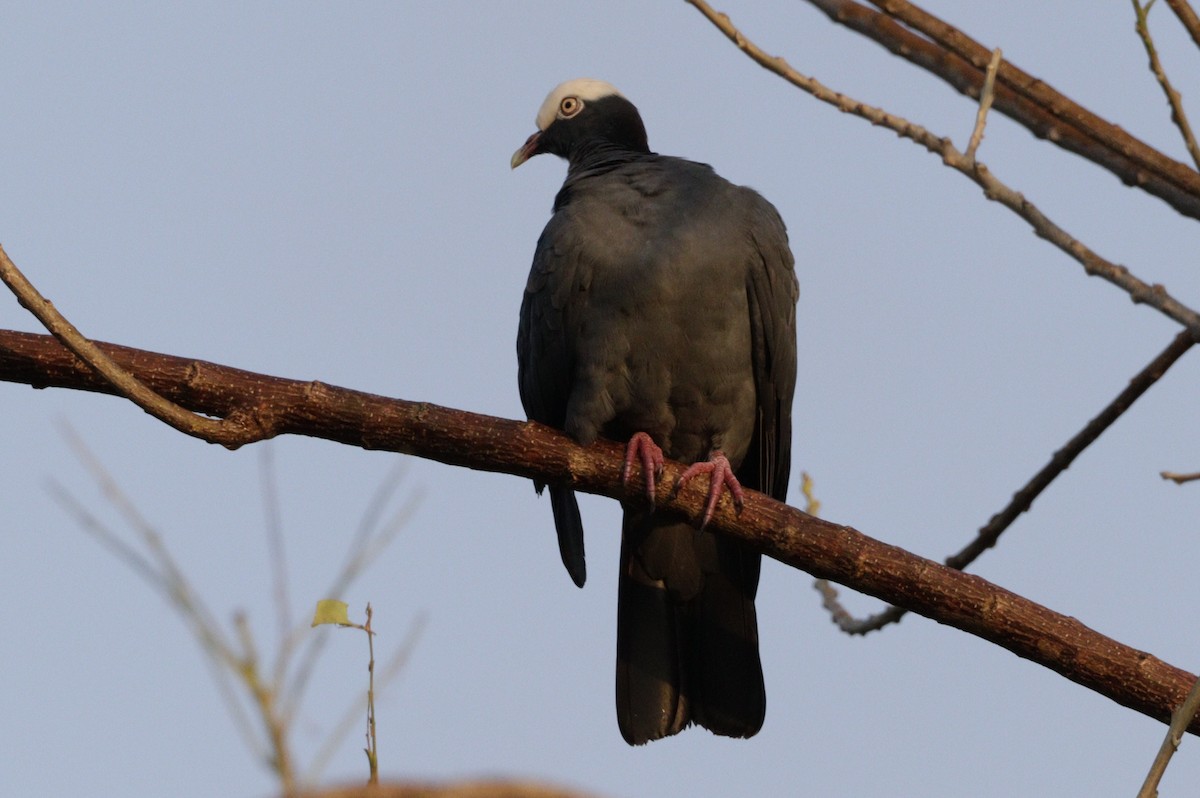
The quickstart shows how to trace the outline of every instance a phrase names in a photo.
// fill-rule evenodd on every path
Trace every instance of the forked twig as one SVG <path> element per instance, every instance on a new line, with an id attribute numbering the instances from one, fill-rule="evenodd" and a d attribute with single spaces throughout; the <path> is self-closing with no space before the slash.
<path id="1" fill-rule="evenodd" d="M 1179 129 L 1185 145 L 1195 164 L 1200 168 L 1200 146 L 1193 132 L 1183 107 L 1182 97 L 1170 81 L 1158 55 L 1148 24 L 1148 15 L 1151 3 L 1143 6 L 1140 0 L 1131 0 L 1135 13 L 1135 29 L 1142 42 L 1148 56 L 1150 69 L 1155 76 L 1163 91 L 1170 107 L 1172 120 Z"/>
<path id="2" fill-rule="evenodd" d="M 1163 774 L 1171 758 L 1181 743 L 1183 736 L 1191 722 L 1200 710 L 1200 681 L 1197 681 L 1183 702 L 1174 712 L 1167 732 L 1142 786 L 1137 794 L 1137 798 L 1153 798 L 1158 795 L 1157 788 Z"/>
<path id="3" fill-rule="evenodd" d="M 983 86 L 980 95 L 979 107 L 977 113 L 975 125 L 969 140 L 969 144 L 965 153 L 966 157 L 973 160 L 983 138 L 988 113 L 994 101 L 994 91 L 996 75 L 1002 59 L 1002 52 L 1001 48 L 995 48 L 988 66 Z"/>
<path id="4" fill-rule="evenodd" d="M 151 415 L 183 433 L 232 448 L 271 437 L 268 424 L 251 413 L 235 411 L 224 419 L 216 419 L 192 413 L 152 391 L 86 338 L 46 300 L 19 270 L 0 245 L 0 278 L 17 297 L 21 305 L 27 309 L 70 351 L 113 385 L 117 392 Z"/>

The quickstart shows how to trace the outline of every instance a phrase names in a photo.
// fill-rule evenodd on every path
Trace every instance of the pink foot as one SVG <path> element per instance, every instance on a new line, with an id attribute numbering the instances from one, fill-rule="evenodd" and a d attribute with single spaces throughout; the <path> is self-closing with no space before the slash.
<path id="1" fill-rule="evenodd" d="M 646 432 L 637 432 L 630 439 L 627 445 L 626 454 L 621 473 L 622 484 L 627 486 L 631 475 L 632 465 L 636 461 L 641 464 L 646 494 L 652 510 L 655 503 L 656 480 L 662 474 L 664 458 L 662 450 Z"/>
<path id="2" fill-rule="evenodd" d="M 727 489 L 731 495 L 736 510 L 740 512 L 744 499 L 744 493 L 726 456 L 720 450 L 712 452 L 708 460 L 693 464 L 681 475 L 674 489 L 675 494 L 682 489 L 688 480 L 701 473 L 709 473 L 710 485 L 700 525 L 702 531 L 712 517 L 723 490 Z"/>

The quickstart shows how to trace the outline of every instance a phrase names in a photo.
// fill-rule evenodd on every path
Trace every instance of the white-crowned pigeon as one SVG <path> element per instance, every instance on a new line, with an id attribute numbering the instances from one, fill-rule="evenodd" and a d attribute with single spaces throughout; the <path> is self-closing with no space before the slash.
<path id="1" fill-rule="evenodd" d="M 620 731 L 629 744 L 639 744 L 676 733 L 694 722 L 724 736 L 750 737 L 760 729 L 766 708 L 754 606 L 761 556 L 742 544 L 703 529 L 724 490 L 739 504 L 741 484 L 784 501 L 790 472 L 791 408 L 796 372 L 795 309 L 798 287 L 784 224 L 775 208 L 757 192 L 727 182 L 706 165 L 650 152 L 639 111 L 608 82 L 581 78 L 561 84 L 550 93 L 536 115 L 537 130 L 512 157 L 513 168 L 541 152 L 566 158 L 569 171 L 536 248 L 521 308 L 517 343 L 520 396 L 529 418 L 565 431 L 585 447 L 600 436 L 628 444 L 623 478 L 640 468 L 649 500 L 624 506 L 619 586 L 616 697 Z M 699 528 L 653 513 L 655 482 L 664 455 L 692 466 L 685 477 L 708 473 L 711 491 Z M 549 485 L 562 560 L 576 585 L 585 581 L 583 530 L 574 493 L 568 485 Z"/>

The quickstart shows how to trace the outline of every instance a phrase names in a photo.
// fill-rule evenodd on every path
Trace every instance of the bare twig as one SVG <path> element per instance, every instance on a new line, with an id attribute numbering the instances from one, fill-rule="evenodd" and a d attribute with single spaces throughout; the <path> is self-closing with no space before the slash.
<path id="1" fill-rule="evenodd" d="M 1171 758 L 1181 743 L 1183 735 L 1200 709 L 1200 680 L 1192 688 L 1185 700 L 1172 715 L 1169 728 L 1144 782 L 1138 794 L 1138 798 L 1154 798 L 1158 794 L 1157 787 Z"/>
<path id="2" fill-rule="evenodd" d="M 994 546 L 1000 534 L 1010 526 L 1017 517 L 1029 509 L 1033 502 L 1059 474 L 1066 470 L 1085 449 L 1096 440 L 1182 357 L 1196 343 L 1186 330 L 1174 337 L 1171 343 L 1130 380 L 1129 384 L 1098 414 L 1052 456 L 1050 461 L 1023 487 L 1013 497 L 1009 504 L 989 520 L 973 542 L 945 562 L 951 568 L 965 568 L 987 549 Z"/>
<path id="3" fill-rule="evenodd" d="M 1200 48 L 1200 17 L 1186 0 L 1166 0 L 1168 5 L 1176 15 L 1180 22 L 1187 31 L 1196 45 Z"/>
<path id="4" fill-rule="evenodd" d="M 1182 484 L 1193 481 L 1200 480 L 1200 472 L 1190 473 L 1179 473 L 1167 471 L 1161 471 L 1160 476 L 1165 480 L 1169 480 L 1178 484 Z"/>
<path id="5" fill-rule="evenodd" d="M 82 528 L 161 593 L 175 607 L 197 639 L 234 720 L 257 759 L 267 764 L 280 780 L 283 795 L 294 795 L 299 783 L 289 740 L 294 718 L 312 665 L 305 657 L 289 680 L 289 666 L 300 636 L 289 632 L 281 637 L 274 655 L 274 669 L 263 660 L 245 613 L 235 612 L 233 626 L 236 638 L 230 640 L 171 555 L 158 531 L 143 517 L 135 505 L 73 429 L 64 424 L 64 434 L 105 494 L 136 534 L 140 546 L 130 545 L 93 515 L 68 491 L 53 480 L 49 486 L 56 499 L 77 518 Z M 345 588 L 388 543 L 395 539 L 399 526 L 412 514 L 414 502 L 411 498 L 387 523 L 380 525 L 379 516 L 401 473 L 394 469 L 367 509 L 365 533 L 357 537 L 354 551 L 336 581 Z M 374 675 L 373 641 L 371 646 L 372 688 L 383 688 L 409 656 L 425 618 L 419 617 L 403 648 L 392 659 L 377 681 Z M 264 460 L 264 480 L 271 481 L 269 460 Z M 279 513 L 268 510 L 268 525 L 275 523 Z M 306 651 L 314 659 L 320 646 L 311 646 Z M 331 744 L 344 739 L 345 731 L 331 739 Z M 253 708 L 256 722 L 252 722 L 247 709 Z M 280 601 L 277 585 L 272 598 Z M 237 695 L 238 684 L 246 697 Z M 309 639 L 326 637 L 309 634 Z M 287 577 L 280 571 L 276 579 Z"/>
<path id="6" fill-rule="evenodd" d="M 0 246 L 0 278 L 17 297 L 21 305 L 27 309 L 68 349 L 111 383 L 119 394 L 127 398 L 148 413 L 183 433 L 232 448 L 270 437 L 269 426 L 260 418 L 239 407 L 223 420 L 202 417 L 189 412 L 156 394 L 119 366 L 87 339 L 46 300 L 16 267 Z"/>
<path id="7" fill-rule="evenodd" d="M 1200 168 L 1200 147 L 1193 132 L 1184 109 L 1181 94 L 1172 86 L 1159 57 L 1148 24 L 1148 15 L 1150 4 L 1143 6 L 1140 0 L 1131 0 L 1135 13 L 1135 29 L 1148 55 L 1150 68 L 1164 92 L 1171 110 L 1172 120 L 1178 128 L 1193 162 Z"/>
<path id="8" fill-rule="evenodd" d="M 1015 494 L 1005 508 L 996 514 L 978 532 L 976 538 L 956 554 L 944 560 L 947 567 L 963 570 L 976 560 L 983 552 L 995 545 L 1001 535 L 1019 516 L 1030 508 L 1034 500 L 1092 443 L 1096 440 L 1153 385 L 1157 382 L 1176 361 L 1193 346 L 1194 341 L 1187 331 L 1183 331 L 1158 355 L 1130 380 L 1129 384 L 1096 416 L 1051 457 L 1050 461 Z M 846 633 L 863 635 L 899 621 L 907 611 L 894 606 L 861 620 L 854 618 L 838 603 L 836 590 L 827 585 L 817 588 L 823 596 L 823 604 L 830 612 L 835 623 Z"/>
<path id="9" fill-rule="evenodd" d="M 1001 48 L 996 48 L 993 53 L 987 69 L 985 80 L 980 95 L 980 99 L 975 123 L 965 155 L 969 159 L 974 160 L 977 151 L 982 141 L 986 124 L 988 112 L 994 102 L 994 90 L 996 74 L 1002 59 L 1002 52 Z"/>
<path id="10" fill-rule="evenodd" d="M 150 556 L 144 555 L 97 519 L 64 487 L 52 480 L 49 487 L 56 500 L 75 517 L 82 529 L 96 539 L 171 603 L 189 627 L 205 653 L 216 683 L 240 733 L 257 758 L 270 759 L 272 755 L 257 734 L 230 681 L 231 674 L 240 674 L 242 660 L 206 605 L 195 592 L 163 542 L 160 534 L 141 514 L 113 477 L 70 425 L 63 423 L 63 433 L 76 455 L 88 470 L 109 501 L 125 519 Z"/>
<path id="11" fill-rule="evenodd" d="M 367 636 L 369 651 L 368 673 L 369 677 L 368 689 L 366 697 L 367 711 L 367 725 L 366 734 L 367 746 L 364 750 L 368 759 L 369 767 L 369 775 L 368 784 L 374 786 L 379 785 L 378 766 L 377 735 L 375 709 L 375 660 L 373 643 L 374 633 L 371 627 L 373 612 L 369 601 L 366 606 L 366 621 L 363 628 Z"/>
<path id="12" fill-rule="evenodd" d="M 310 784 L 316 783 L 327 766 L 340 743 L 352 729 L 359 719 L 363 708 L 364 700 L 355 700 L 325 738 L 304 777 L 304 782 Z M 427 614 L 421 613 L 412 622 L 404 640 L 384 667 L 379 679 L 379 687 L 381 691 L 390 684 L 407 664 L 427 624 Z"/>
<path id="13" fill-rule="evenodd" d="M 818 99 L 846 112 L 887 128 L 940 156 L 944 164 L 967 176 L 982 188 L 987 198 L 999 202 L 1026 220 L 1037 235 L 1053 244 L 1079 262 L 1089 276 L 1098 276 L 1125 291 L 1135 303 L 1150 305 L 1187 328 L 1200 339 L 1200 314 L 1175 299 L 1159 284 L 1148 284 L 1131 273 L 1128 268 L 1104 259 L 1047 217 L 1030 201 L 995 177 L 983 163 L 967 157 L 953 145 L 949 138 L 936 136 L 921 126 L 832 90 L 813 78 L 800 74 L 781 57 L 768 55 L 736 28 L 726 14 L 716 12 L 703 0 L 687 0 L 755 62 Z"/>

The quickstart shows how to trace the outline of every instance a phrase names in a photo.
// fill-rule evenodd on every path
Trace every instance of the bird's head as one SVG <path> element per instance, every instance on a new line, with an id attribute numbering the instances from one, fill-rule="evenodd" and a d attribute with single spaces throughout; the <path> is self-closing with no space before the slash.
<path id="1" fill-rule="evenodd" d="M 619 149 L 649 153 L 645 129 L 636 107 L 609 83 L 594 79 L 582 78 L 564 82 L 553 89 L 541 106 L 536 117 L 537 130 L 512 156 L 511 165 L 514 169 L 535 155 L 548 152 L 570 160 L 597 149 Z"/>

